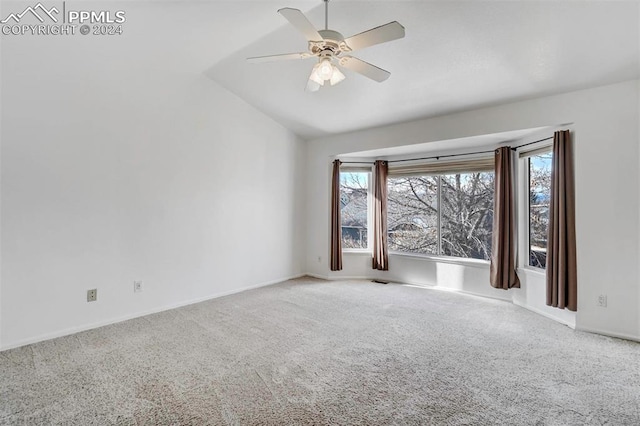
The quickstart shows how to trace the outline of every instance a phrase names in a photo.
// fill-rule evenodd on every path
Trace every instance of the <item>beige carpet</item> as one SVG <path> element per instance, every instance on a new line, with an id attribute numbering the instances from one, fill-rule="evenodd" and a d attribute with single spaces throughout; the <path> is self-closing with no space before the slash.
<path id="1" fill-rule="evenodd" d="M 0 424 L 17 425 L 63 424 L 67 425 L 344 424 L 381 425 L 393 424 L 476 425 L 640 425 L 640 344 L 578 332 L 505 302 L 394 284 L 385 285 L 362 282 L 327 282 L 311 279 L 299 279 L 0 353 Z"/>

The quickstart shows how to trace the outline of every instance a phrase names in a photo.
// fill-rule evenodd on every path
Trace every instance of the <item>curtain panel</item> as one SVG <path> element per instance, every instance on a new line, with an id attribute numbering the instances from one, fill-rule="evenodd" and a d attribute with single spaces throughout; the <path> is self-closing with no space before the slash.
<path id="1" fill-rule="evenodd" d="M 377 160 L 374 165 L 374 181 L 373 190 L 374 194 L 373 205 L 373 251 L 372 268 L 378 270 L 388 270 L 388 247 L 387 224 L 387 186 L 388 166 L 388 162 Z"/>
<path id="2" fill-rule="evenodd" d="M 516 226 L 513 154 L 510 147 L 501 147 L 495 151 L 495 180 L 492 246 L 490 269 L 490 283 L 493 287 L 506 290 L 520 287 L 520 282 L 516 272 Z"/>
<path id="3" fill-rule="evenodd" d="M 566 308 L 572 311 L 577 311 L 577 277 L 575 219 L 575 196 L 573 156 L 570 130 L 554 132 L 553 153 L 551 183 L 546 271 L 547 299 L 545 304 L 562 309 Z"/>
<path id="4" fill-rule="evenodd" d="M 337 271 L 342 270 L 342 252 L 341 241 L 342 237 L 341 230 L 341 211 L 340 188 L 340 171 L 341 161 L 336 159 L 333 163 L 331 190 L 331 234 L 330 257 L 330 267 L 331 271 Z"/>

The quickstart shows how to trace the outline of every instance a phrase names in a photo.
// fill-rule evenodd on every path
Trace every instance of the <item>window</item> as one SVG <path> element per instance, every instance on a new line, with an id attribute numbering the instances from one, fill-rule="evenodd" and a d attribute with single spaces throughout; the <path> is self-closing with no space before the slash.
<path id="1" fill-rule="evenodd" d="M 390 252 L 486 260 L 490 260 L 492 245 L 495 176 L 494 171 L 494 159 L 491 155 L 468 159 L 422 162 L 414 160 L 399 160 L 390 166 L 387 182 L 387 211 L 388 247 Z M 549 217 L 552 156 L 551 147 L 538 145 L 519 153 L 521 160 L 518 171 L 520 185 L 518 192 L 520 204 L 518 225 L 520 262 L 528 266 L 542 269 L 546 268 L 547 238 Z M 347 168 L 340 173 L 342 248 L 347 249 L 368 249 L 370 214 L 371 168 Z M 524 238 L 528 233 L 528 243 Z"/>
<path id="2" fill-rule="evenodd" d="M 341 171 L 340 178 L 341 216 L 342 246 L 345 249 L 366 249 L 368 246 L 368 234 L 367 230 L 368 224 L 368 204 L 369 182 L 370 172 L 360 171 Z"/>
<path id="3" fill-rule="evenodd" d="M 438 176 L 419 176 L 415 177 L 388 177 L 388 203 L 387 208 L 388 238 L 389 250 L 394 251 L 425 254 L 438 254 Z"/>
<path id="4" fill-rule="evenodd" d="M 388 177 L 388 212 L 389 250 L 422 254 L 442 255 L 489 260 L 491 251 L 494 191 L 494 172 L 460 173 L 399 177 Z"/>
<path id="5" fill-rule="evenodd" d="M 528 188 L 529 196 L 528 200 L 529 230 L 529 266 L 540 268 L 546 268 L 547 235 L 549 220 L 549 212 L 552 156 L 551 151 L 543 153 L 529 156 L 526 160 L 528 164 Z"/>
<path id="6" fill-rule="evenodd" d="M 483 173 L 471 173 L 440 176 L 442 184 L 441 211 L 442 218 L 441 222 L 442 232 L 441 254 L 452 256 L 489 260 L 491 252 L 494 198 L 494 173 L 490 172 Z"/>

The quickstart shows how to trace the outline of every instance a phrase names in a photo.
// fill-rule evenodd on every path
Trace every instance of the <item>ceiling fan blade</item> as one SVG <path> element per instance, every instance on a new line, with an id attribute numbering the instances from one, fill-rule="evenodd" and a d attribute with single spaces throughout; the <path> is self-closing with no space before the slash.
<path id="1" fill-rule="evenodd" d="M 305 36 L 308 41 L 322 41 L 323 39 L 316 29 L 301 11 L 297 9 L 289 8 L 284 8 L 277 11 L 284 17 Z"/>
<path id="2" fill-rule="evenodd" d="M 402 38 L 405 36 L 405 28 L 396 21 L 394 21 L 389 23 L 352 36 L 344 40 L 347 45 L 353 51 L 394 40 Z"/>
<path id="3" fill-rule="evenodd" d="M 344 67 L 350 70 L 358 73 L 378 82 L 382 82 L 389 78 L 390 72 L 354 57 L 350 56 L 345 56 L 340 59 L 339 64 Z"/>
<path id="4" fill-rule="evenodd" d="M 298 53 L 283 54 L 253 57 L 247 58 L 247 61 L 254 63 L 259 63 L 283 60 L 305 59 L 314 56 L 310 53 L 306 52 L 302 52 Z"/>

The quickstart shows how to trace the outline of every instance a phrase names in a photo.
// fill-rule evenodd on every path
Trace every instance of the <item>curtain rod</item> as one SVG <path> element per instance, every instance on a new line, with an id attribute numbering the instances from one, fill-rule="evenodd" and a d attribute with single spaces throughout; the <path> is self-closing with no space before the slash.
<path id="1" fill-rule="evenodd" d="M 438 160 L 441 158 L 456 157 L 458 156 L 471 155 L 487 153 L 492 153 L 495 151 L 493 150 L 487 150 L 485 151 L 481 151 L 465 153 L 455 154 L 442 155 L 427 157 L 407 159 L 395 160 L 387 161 L 390 163 L 410 161 L 426 160 L 430 159 L 434 159 Z"/>
<path id="2" fill-rule="evenodd" d="M 512 150 L 516 150 L 522 147 L 530 145 L 552 139 L 555 137 L 553 136 L 545 138 L 542 139 L 527 143 L 512 147 Z"/>
<path id="3" fill-rule="evenodd" d="M 434 159 L 438 160 L 441 158 L 455 157 L 460 156 L 480 154 L 487 153 L 492 153 L 496 150 L 488 150 L 484 151 L 481 151 L 465 153 L 453 154 L 442 155 L 426 157 L 414 158 L 394 160 L 389 160 L 386 162 L 391 163 L 413 161 L 425 160 Z M 373 164 L 373 162 L 359 161 L 341 161 L 341 163 L 346 164 Z"/>
<path id="4" fill-rule="evenodd" d="M 441 158 L 458 157 L 456 156 L 475 155 L 480 154 L 491 153 L 495 151 L 494 149 L 490 150 L 481 151 L 465 153 L 442 155 L 426 157 L 405 159 L 395 160 L 387 160 L 388 163 L 425 160 L 434 159 L 438 160 Z M 510 148 L 514 151 L 522 147 L 534 144 L 548 140 L 553 139 L 553 136 L 549 137 L 512 147 Z M 361 161 L 341 161 L 341 163 L 348 164 L 373 164 L 373 162 Z"/>

